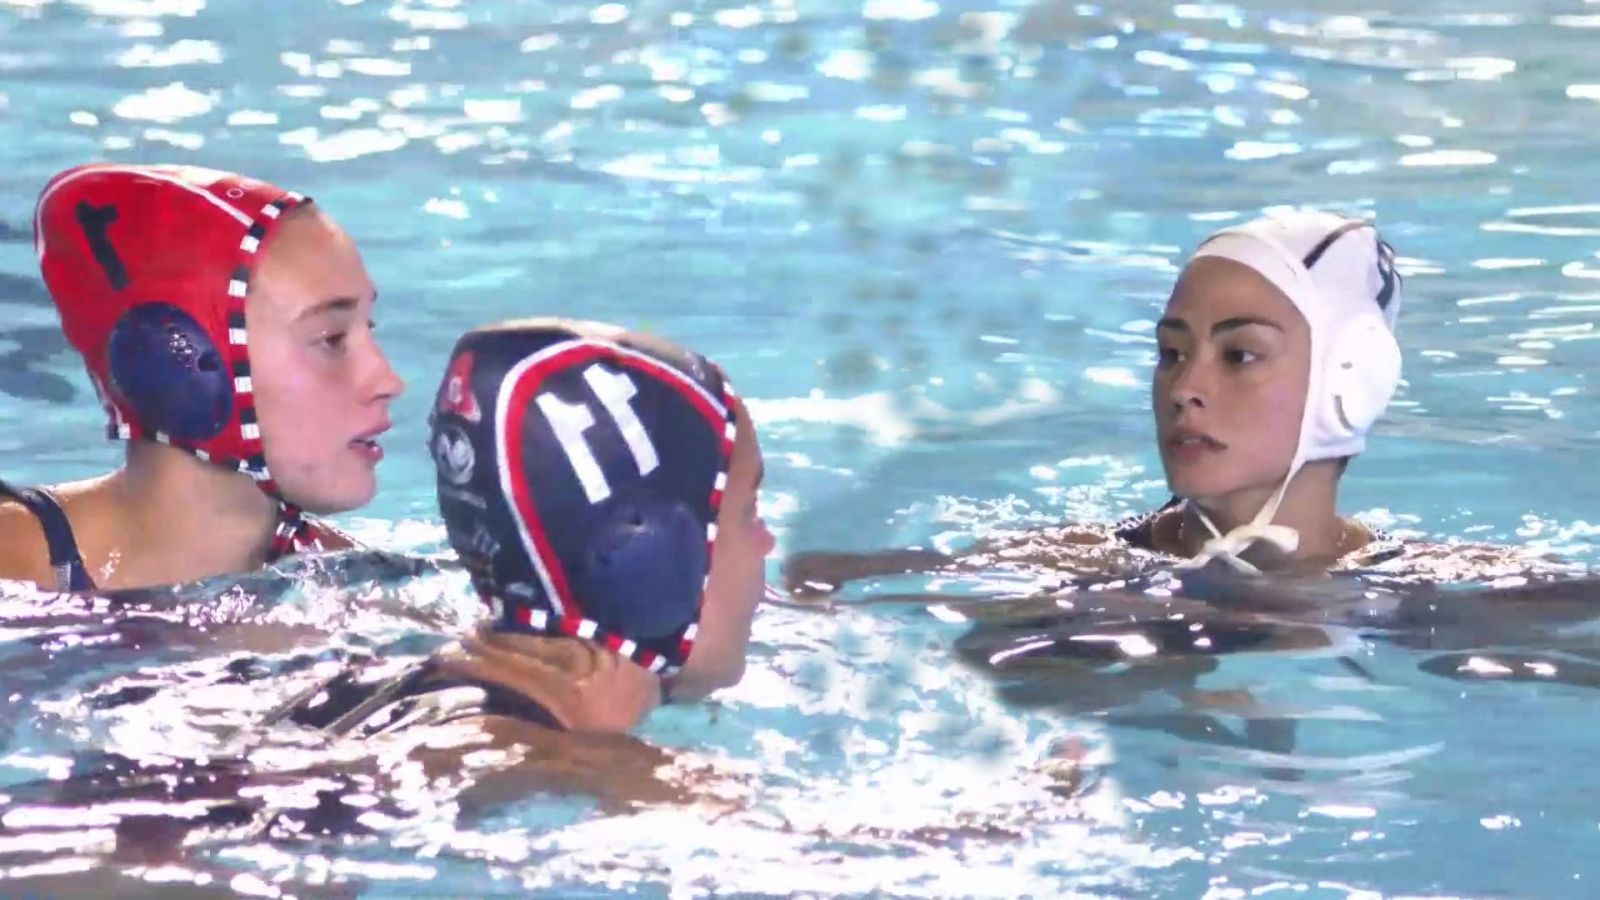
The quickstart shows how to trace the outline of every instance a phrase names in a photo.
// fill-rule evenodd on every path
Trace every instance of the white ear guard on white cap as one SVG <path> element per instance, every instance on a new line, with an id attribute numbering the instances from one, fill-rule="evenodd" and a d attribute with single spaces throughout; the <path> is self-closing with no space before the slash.
<path id="1" fill-rule="evenodd" d="M 1222 537 L 1202 511 L 1201 518 L 1216 536 L 1195 560 L 1200 563 L 1219 555 L 1240 567 L 1254 570 L 1236 556 L 1257 540 L 1266 539 L 1291 552 L 1299 539 L 1292 529 L 1270 525 L 1290 481 L 1306 462 L 1351 456 L 1364 451 L 1366 434 L 1390 402 L 1401 377 L 1401 354 L 1393 332 L 1401 301 L 1401 279 L 1394 266 L 1394 252 L 1370 223 L 1321 212 L 1293 212 L 1265 217 L 1218 232 L 1202 244 L 1192 258 L 1221 257 L 1246 265 L 1262 275 L 1290 299 L 1308 323 L 1311 340 L 1311 362 L 1308 392 L 1296 453 L 1282 485 L 1253 521 Z"/>

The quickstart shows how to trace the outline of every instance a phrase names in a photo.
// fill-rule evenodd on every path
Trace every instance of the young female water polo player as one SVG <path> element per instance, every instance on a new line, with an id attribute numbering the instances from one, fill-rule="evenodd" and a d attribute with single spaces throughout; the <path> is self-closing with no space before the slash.
<path id="1" fill-rule="evenodd" d="M 349 236 L 301 195 L 239 175 L 190 167 L 99 164 L 73 168 L 53 177 L 40 196 L 35 215 L 35 242 L 44 279 L 70 343 L 81 354 L 109 420 L 109 436 L 127 441 L 124 466 L 105 476 L 49 488 L 21 489 L 0 485 L 0 577 L 27 580 L 60 590 L 118 589 L 170 583 L 252 569 L 290 552 L 350 546 L 347 538 L 302 514 L 343 512 L 364 505 L 375 492 L 375 467 L 383 456 L 377 440 L 389 427 L 387 406 L 404 386 L 374 341 L 371 320 L 376 291 Z"/>
<path id="2" fill-rule="evenodd" d="M 1305 212 L 1266 217 L 1220 232 L 1202 243 L 1183 271 L 1157 327 L 1159 357 L 1152 384 L 1152 406 L 1163 467 L 1177 502 L 1143 522 L 1118 529 L 1118 537 L 1136 546 L 1186 558 L 1221 557 L 1253 569 L 1246 556 L 1277 566 L 1293 563 L 1328 566 L 1367 547 L 1376 535 L 1369 529 L 1336 513 L 1337 487 L 1349 459 L 1365 449 L 1366 433 L 1385 409 L 1400 381 L 1401 355 L 1393 333 L 1402 287 L 1390 249 L 1370 223 L 1323 213 Z"/>
<path id="3" fill-rule="evenodd" d="M 1541 563 L 1510 549 L 1395 541 L 1336 511 L 1337 489 L 1350 459 L 1365 449 L 1366 437 L 1400 383 L 1401 357 L 1394 331 L 1403 289 L 1392 250 L 1371 223 L 1323 212 L 1301 211 L 1271 215 L 1223 229 L 1204 240 L 1182 271 L 1156 329 L 1159 355 L 1152 381 L 1152 406 L 1160 455 L 1173 500 L 1153 513 L 1103 529 L 1076 524 L 983 543 L 959 558 L 929 551 L 800 554 L 786 563 L 787 579 L 801 593 L 827 592 L 854 578 L 956 567 L 973 569 L 1036 564 L 1089 578 L 1140 570 L 1153 559 L 1224 560 L 1241 569 L 1368 570 L 1425 578 L 1461 579 L 1523 573 Z"/>
<path id="4" fill-rule="evenodd" d="M 742 678 L 755 608 L 765 592 L 764 561 L 775 545 L 756 506 L 764 466 L 750 419 L 720 370 L 702 357 L 654 338 L 599 324 L 558 320 L 528 320 L 480 328 L 459 340 L 438 393 L 430 430 L 440 506 L 450 541 L 491 613 L 480 629 L 424 661 L 372 666 L 320 685 L 275 716 L 340 733 L 377 734 L 397 726 L 480 718 L 499 731 L 625 732 L 662 701 L 701 698 Z"/>

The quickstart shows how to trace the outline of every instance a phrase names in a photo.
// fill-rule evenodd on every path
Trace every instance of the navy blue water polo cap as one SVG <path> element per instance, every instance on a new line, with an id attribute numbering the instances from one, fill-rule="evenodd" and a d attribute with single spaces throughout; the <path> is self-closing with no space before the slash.
<path id="1" fill-rule="evenodd" d="M 451 543 L 491 611 L 496 630 L 590 639 L 658 674 L 671 674 L 686 661 L 694 641 L 737 429 L 733 393 L 719 369 L 704 358 L 654 338 L 595 323 L 560 320 L 525 320 L 479 328 L 462 337 L 453 351 L 430 417 L 430 450 L 435 463 L 439 504 Z"/>

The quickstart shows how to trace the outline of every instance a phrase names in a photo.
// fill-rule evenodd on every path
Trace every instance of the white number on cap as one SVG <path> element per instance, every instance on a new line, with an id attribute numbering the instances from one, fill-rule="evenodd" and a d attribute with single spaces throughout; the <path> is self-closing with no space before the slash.
<path id="1" fill-rule="evenodd" d="M 586 442 L 584 434 L 596 422 L 587 404 L 566 402 L 547 392 L 537 397 L 537 406 L 549 421 L 590 502 L 598 503 L 610 496 L 610 487 L 592 450 Z M 584 372 L 584 379 L 620 431 L 641 474 L 646 476 L 659 466 L 659 457 L 648 432 L 630 405 L 631 399 L 637 395 L 637 388 L 625 373 L 613 372 L 594 364 Z"/>

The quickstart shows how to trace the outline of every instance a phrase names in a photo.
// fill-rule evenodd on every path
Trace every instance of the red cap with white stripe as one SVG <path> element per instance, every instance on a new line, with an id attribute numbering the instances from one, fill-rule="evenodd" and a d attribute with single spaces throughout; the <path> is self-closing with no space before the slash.
<path id="1" fill-rule="evenodd" d="M 245 297 L 267 242 L 284 214 L 307 200 L 296 193 L 234 174 L 193 167 L 95 164 L 71 168 L 52 179 L 41 194 L 35 216 L 35 241 L 44 281 L 57 307 L 66 337 L 82 356 L 110 419 L 110 437 L 157 440 L 184 448 L 209 461 L 250 474 L 270 494 L 276 495 L 265 461 L 255 411 L 248 350 Z M 160 320 L 155 339 L 124 341 L 132 353 L 145 346 L 202 359 L 188 368 L 207 373 L 219 386 L 211 421 L 185 427 L 162 421 L 163 397 L 150 394 L 182 394 L 192 387 L 176 376 L 152 388 L 148 371 L 158 370 L 161 360 L 137 359 L 120 372 L 113 350 L 119 327 L 143 319 Z"/>

